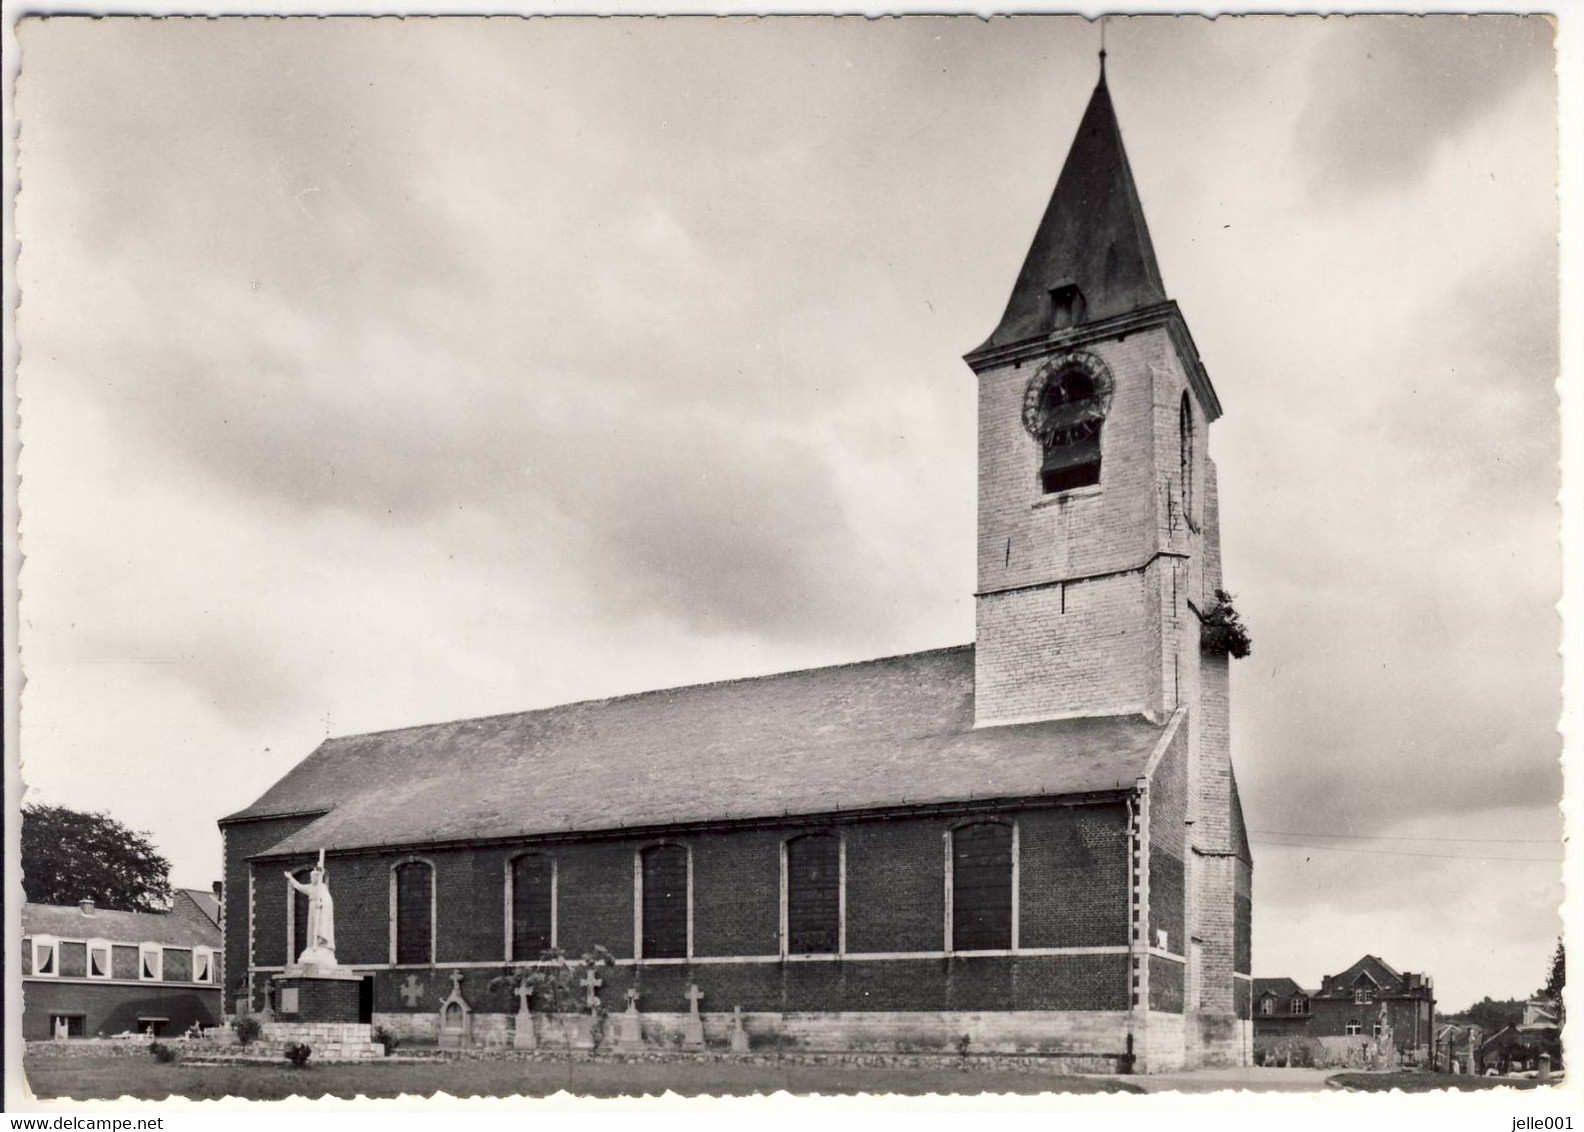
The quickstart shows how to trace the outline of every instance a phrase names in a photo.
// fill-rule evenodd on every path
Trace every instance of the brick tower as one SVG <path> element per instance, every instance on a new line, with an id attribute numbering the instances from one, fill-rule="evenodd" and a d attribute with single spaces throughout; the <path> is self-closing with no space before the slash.
<path id="1" fill-rule="evenodd" d="M 1200 622 L 1222 584 L 1215 468 L 1208 455 L 1208 428 L 1222 409 L 1177 304 L 1167 297 L 1106 83 L 1102 53 L 1100 77 L 997 329 L 965 359 L 979 377 L 975 716 L 977 728 L 1061 718 L 1142 715 L 1162 724 L 1181 709 L 1189 738 L 1185 914 L 1187 931 L 1186 1040 L 1190 1064 L 1243 1060 L 1247 1047 L 1249 879 L 1248 853 L 1230 761 L 1226 657 L 1200 653 Z"/>

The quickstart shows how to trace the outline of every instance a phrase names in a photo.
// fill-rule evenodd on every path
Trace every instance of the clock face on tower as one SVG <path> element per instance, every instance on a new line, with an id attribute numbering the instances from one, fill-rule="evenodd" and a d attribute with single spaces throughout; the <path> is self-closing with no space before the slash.
<path id="1" fill-rule="evenodd" d="M 1098 434 L 1108 409 L 1112 385 L 1109 371 L 1101 359 L 1085 351 L 1075 351 L 1057 357 L 1041 368 L 1029 382 L 1023 397 L 1022 420 L 1024 427 L 1047 451 L 1093 440 Z"/>

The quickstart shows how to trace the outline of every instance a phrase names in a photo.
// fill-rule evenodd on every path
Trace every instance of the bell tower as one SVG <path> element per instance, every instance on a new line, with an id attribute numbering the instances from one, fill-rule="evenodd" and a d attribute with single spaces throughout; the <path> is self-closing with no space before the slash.
<path id="1" fill-rule="evenodd" d="M 1167 296 L 1107 86 L 1102 52 L 1101 73 L 998 325 L 988 339 L 965 358 L 978 377 L 978 513 L 976 615 L 976 725 L 985 726 L 1071 717 L 1142 714 L 1160 722 L 1199 696 L 1198 612 L 1208 610 L 1220 581 L 1214 470 L 1207 453 L 1207 429 L 1222 410 L 1181 314 Z"/>

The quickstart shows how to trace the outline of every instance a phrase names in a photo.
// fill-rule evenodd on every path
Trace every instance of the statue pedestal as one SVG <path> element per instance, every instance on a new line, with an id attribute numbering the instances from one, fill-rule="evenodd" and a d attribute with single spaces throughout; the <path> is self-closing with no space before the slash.
<path id="1" fill-rule="evenodd" d="M 358 1023 L 359 1019 L 359 995 L 362 976 L 345 968 L 324 966 L 314 963 L 305 963 L 289 967 L 274 979 L 277 995 L 277 1017 L 284 1022 Z"/>

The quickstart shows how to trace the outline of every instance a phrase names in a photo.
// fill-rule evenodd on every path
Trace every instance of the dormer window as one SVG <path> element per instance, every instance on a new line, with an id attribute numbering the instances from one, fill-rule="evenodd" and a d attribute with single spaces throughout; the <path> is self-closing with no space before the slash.
<path id="1" fill-rule="evenodd" d="M 160 944 L 146 942 L 139 945 L 139 953 L 140 979 L 144 981 L 160 981 L 163 977 L 163 950 Z"/>
<path id="2" fill-rule="evenodd" d="M 1049 291 L 1052 309 L 1052 329 L 1056 331 L 1069 329 L 1080 324 L 1084 321 L 1086 305 L 1082 291 L 1074 282 L 1064 281 L 1052 287 Z"/>
<path id="3" fill-rule="evenodd" d="M 87 973 L 89 978 L 108 979 L 112 977 L 112 948 L 108 941 L 96 939 L 87 942 Z"/>
<path id="4" fill-rule="evenodd" d="M 57 942 L 54 938 L 46 935 L 34 936 L 32 943 L 32 974 L 36 976 L 54 976 L 58 974 Z"/>

